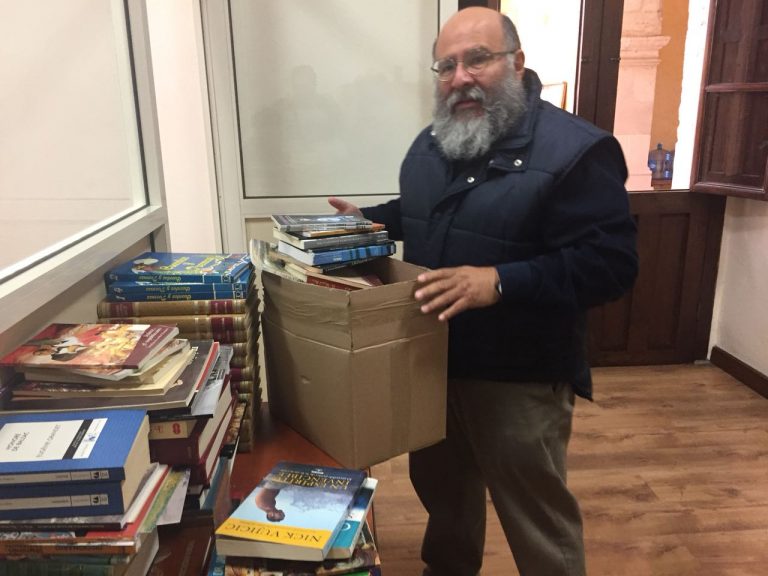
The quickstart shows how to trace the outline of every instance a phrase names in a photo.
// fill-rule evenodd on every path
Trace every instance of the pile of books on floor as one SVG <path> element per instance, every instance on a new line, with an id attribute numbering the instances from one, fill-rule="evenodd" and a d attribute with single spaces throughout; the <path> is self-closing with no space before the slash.
<path id="1" fill-rule="evenodd" d="M 106 574 L 113 576 L 146 575 L 159 547 L 157 522 L 166 509 L 170 494 L 166 488 L 169 475 L 169 467 L 151 463 L 148 444 L 149 423 L 144 410 L 103 410 L 78 412 L 11 414 L 0 415 L 0 572 L 7 576 L 41 574 Z"/>
<path id="2" fill-rule="evenodd" d="M 241 424 L 239 451 L 251 450 L 254 425 L 262 399 L 259 371 L 258 352 L 260 331 L 258 319 L 259 300 L 253 281 L 252 265 L 247 254 L 227 254 L 148 252 L 114 267 L 105 274 L 106 298 L 96 306 L 100 322 L 156 324 L 170 324 L 178 327 L 181 337 L 193 340 L 211 339 L 232 349 L 229 365 L 229 377 L 239 401 L 248 403 Z"/>
<path id="3" fill-rule="evenodd" d="M 278 243 L 266 256 L 272 265 L 282 271 L 281 275 L 300 281 L 340 289 L 353 290 L 382 284 L 381 280 L 366 270 L 364 264 L 376 259 L 395 254 L 396 246 L 382 225 L 358 216 L 337 214 L 303 215 L 276 214 L 272 216 L 274 238 Z"/>
<path id="4" fill-rule="evenodd" d="M 230 348 L 213 340 L 189 340 L 177 338 L 179 329 L 173 325 L 119 324 L 53 324 L 0 360 L 0 365 L 14 366 L 18 376 L 7 389 L 3 413 L 10 414 L 27 411 L 95 410 L 109 408 L 140 408 L 148 413 L 148 448 L 154 462 L 184 468 L 183 489 L 188 509 L 223 514 L 229 513 L 226 500 L 217 508 L 217 494 L 228 494 L 228 480 L 235 452 L 240 440 L 240 426 L 245 414 L 246 403 L 239 401 L 229 381 Z"/>
<path id="5" fill-rule="evenodd" d="M 283 576 L 328 575 L 380 575 L 380 561 L 374 540 L 366 520 L 377 484 L 377 480 L 369 477 L 362 471 L 282 461 L 276 465 L 254 490 L 216 530 L 215 554 L 209 573 L 228 574 L 271 574 Z"/>

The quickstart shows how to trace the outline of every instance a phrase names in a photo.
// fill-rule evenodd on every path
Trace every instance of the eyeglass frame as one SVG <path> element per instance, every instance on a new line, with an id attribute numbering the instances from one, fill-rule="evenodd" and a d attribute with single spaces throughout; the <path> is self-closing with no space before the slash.
<path id="1" fill-rule="evenodd" d="M 430 69 L 435 75 L 438 81 L 443 82 L 450 82 L 454 78 L 460 62 L 467 73 L 474 77 L 482 73 L 493 60 L 499 57 L 517 53 L 519 49 L 501 51 L 497 52 L 491 52 L 484 48 L 471 48 L 465 52 L 465 58 L 461 59 L 457 59 L 451 56 L 434 61 Z M 480 69 L 474 70 L 464 64 L 467 52 L 476 51 L 484 54 L 489 59 Z M 452 73 L 447 78 L 441 78 L 440 73 L 437 67 L 440 62 L 445 62 L 452 61 L 456 63 Z"/>

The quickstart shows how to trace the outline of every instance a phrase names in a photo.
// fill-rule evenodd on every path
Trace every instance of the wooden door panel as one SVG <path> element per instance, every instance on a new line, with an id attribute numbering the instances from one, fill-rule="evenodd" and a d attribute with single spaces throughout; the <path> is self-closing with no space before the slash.
<path id="1" fill-rule="evenodd" d="M 687 192 L 638 192 L 630 195 L 631 208 L 638 225 L 638 250 L 640 271 L 634 288 L 621 299 L 590 311 L 589 343 L 591 363 L 596 366 L 684 363 L 706 358 L 723 213 L 725 204 L 719 197 Z"/>

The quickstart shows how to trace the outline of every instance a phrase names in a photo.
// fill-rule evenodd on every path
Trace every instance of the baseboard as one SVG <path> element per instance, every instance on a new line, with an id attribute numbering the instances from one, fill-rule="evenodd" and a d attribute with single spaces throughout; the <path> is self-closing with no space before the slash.
<path id="1" fill-rule="evenodd" d="M 724 350 L 716 346 L 714 346 L 711 352 L 710 359 L 711 363 L 738 380 L 762 396 L 768 399 L 768 377 Z"/>

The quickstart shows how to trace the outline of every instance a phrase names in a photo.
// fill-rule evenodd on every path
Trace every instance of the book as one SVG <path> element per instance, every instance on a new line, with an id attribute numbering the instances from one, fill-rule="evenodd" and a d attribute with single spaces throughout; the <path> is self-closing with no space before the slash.
<path id="1" fill-rule="evenodd" d="M 26 381 L 73 383 L 107 387 L 120 386 L 132 387 L 147 384 L 157 384 L 173 378 L 189 361 L 191 348 L 188 339 L 174 339 L 165 346 L 140 370 L 117 368 L 65 368 L 39 367 L 23 368 L 22 372 Z"/>
<path id="2" fill-rule="evenodd" d="M 159 549 L 158 531 L 156 529 L 140 535 L 141 543 L 139 550 L 136 554 L 124 557 L 118 556 L 106 556 L 100 561 L 95 556 L 69 557 L 64 556 L 48 558 L 42 557 L 18 558 L 0 561 L 0 575 L 5 576 L 145 576 L 148 572 L 152 562 Z"/>
<path id="3" fill-rule="evenodd" d="M 343 228 L 320 230 L 308 230 L 294 231 L 292 233 L 304 238 L 315 238 L 329 236 L 337 236 L 347 234 L 352 234 L 383 231 L 385 228 L 384 224 L 374 222 L 370 225 L 362 228 Z"/>
<path id="4" fill-rule="evenodd" d="M 207 330 L 214 332 L 219 331 L 229 331 L 246 330 L 252 321 L 249 312 L 239 314 L 226 314 L 159 316 L 135 316 L 102 318 L 103 321 L 111 323 L 144 324 L 163 324 L 176 326 L 180 333 L 186 333 Z"/>
<path id="5" fill-rule="evenodd" d="M 379 256 L 371 256 L 348 261 L 336 262 L 320 265 L 311 265 L 296 259 L 289 255 L 278 251 L 276 247 L 272 247 L 266 242 L 254 240 L 251 241 L 252 251 L 259 241 L 268 246 L 257 249 L 266 251 L 266 261 L 272 264 L 262 268 L 263 271 L 270 272 L 283 277 L 295 280 L 296 278 L 288 272 L 283 269 L 285 263 L 292 262 L 304 267 L 308 270 L 319 274 L 323 274 L 353 266 L 364 264 L 379 258 Z M 279 265 L 279 269 L 274 267 Z"/>
<path id="6" fill-rule="evenodd" d="M 231 283 L 250 270 L 250 260 L 247 254 L 178 253 L 170 252 L 145 252 L 137 257 L 118 265 L 107 272 L 105 278 L 107 286 L 112 282 L 141 281 L 163 283 L 185 282 L 190 283 Z"/>
<path id="7" fill-rule="evenodd" d="M 56 367 L 114 367 L 140 369 L 167 343 L 175 338 L 179 331 L 177 327 L 162 325 L 136 324 L 51 324 L 33 338 L 0 359 L 0 365 L 11 366 L 18 368 L 39 366 Z"/>
<path id="8" fill-rule="evenodd" d="M 162 526 L 158 529 L 160 537 L 160 548 L 149 572 L 152 576 L 195 576 L 205 574 L 211 552 L 213 539 L 212 520 L 212 517 L 199 516 L 182 520 L 179 524 Z"/>
<path id="9" fill-rule="evenodd" d="M 218 283 L 190 283 L 158 284 L 143 282 L 116 282 L 109 285 L 106 296 L 107 302 L 136 301 L 148 301 L 201 300 L 232 299 L 246 299 L 252 286 L 248 282 Z"/>
<path id="10" fill-rule="evenodd" d="M 362 259 L 367 259 L 392 255 L 396 250 L 396 246 L 394 241 L 388 241 L 385 243 L 351 248 L 347 248 L 318 251 L 304 251 L 282 241 L 278 241 L 278 252 L 289 256 L 302 263 L 314 266 L 345 262 L 348 263 Z"/>
<path id="11" fill-rule="evenodd" d="M 308 267 L 292 262 L 286 262 L 285 268 L 297 276 L 297 278 L 307 283 L 322 286 L 344 289 L 358 289 L 382 285 L 382 281 L 376 274 L 368 274 L 361 271 L 356 267 L 349 267 L 326 273 L 318 273 L 314 272 Z"/>
<path id="12" fill-rule="evenodd" d="M 165 464 L 182 466 L 195 464 L 199 462 L 206 448 L 226 416 L 234 411 L 232 390 L 230 386 L 226 386 L 222 391 L 214 414 L 211 418 L 201 417 L 197 418 L 196 423 L 189 436 L 164 439 L 149 439 L 149 448 L 151 460 Z"/>
<path id="13" fill-rule="evenodd" d="M 381 561 L 368 524 L 364 523 L 351 556 L 345 559 L 328 559 L 318 562 L 299 561 L 275 559 L 231 557 L 224 556 L 217 548 L 215 564 L 223 568 L 223 576 L 337 576 L 346 575 L 350 576 L 362 574 L 381 576 Z"/>
<path id="14" fill-rule="evenodd" d="M 245 298 L 236 299 L 228 298 L 224 299 L 193 300 L 161 302 L 154 301 L 111 302 L 105 299 L 97 304 L 97 314 L 98 318 L 115 317 L 146 316 L 170 316 L 193 315 L 226 314 L 245 314 L 250 308 Z"/>
<path id="15" fill-rule="evenodd" d="M 364 480 L 362 487 L 355 496 L 341 530 L 336 537 L 328 553 L 327 559 L 336 559 L 351 558 L 362 529 L 366 522 L 366 518 L 372 504 L 374 495 L 379 480 L 369 477 Z"/>
<path id="16" fill-rule="evenodd" d="M 329 230 L 355 228 L 358 229 L 369 229 L 373 226 L 373 222 L 360 216 L 339 214 L 273 214 L 271 217 L 276 229 L 280 231 L 288 232 L 314 230 Z"/>
<path id="17" fill-rule="evenodd" d="M 149 463 L 148 440 L 148 424 L 145 412 L 141 410 L 105 410 L 101 411 L 60 413 L 13 413 L 0 415 L 0 487 L 16 485 L 114 482 L 138 475 L 140 479 Z"/>
<path id="18" fill-rule="evenodd" d="M 194 395 L 207 379 L 218 356 L 219 343 L 211 340 L 191 341 L 192 349 L 192 360 L 184 369 L 174 385 L 163 395 L 155 395 L 120 397 L 106 396 L 72 398 L 20 397 L 11 396 L 1 413 L 17 413 L 21 411 L 39 411 L 60 412 L 74 410 L 91 410 L 111 408 L 137 408 L 146 410 L 154 415 L 189 414 Z"/>
<path id="19" fill-rule="evenodd" d="M 216 550 L 225 555 L 319 561 L 325 558 L 347 515 L 350 506 L 365 477 L 363 471 L 280 461 L 216 531 Z"/>
<path id="20" fill-rule="evenodd" d="M 153 512 L 153 508 L 161 494 L 163 485 L 168 475 L 169 468 L 165 466 L 156 466 L 142 491 L 147 489 L 148 497 L 142 499 L 142 505 L 133 518 L 120 530 L 104 530 L 37 532 L 0 532 L 0 555 L 30 555 L 51 556 L 92 555 L 96 554 L 129 555 L 137 553 L 143 542 L 140 534 L 154 529 L 156 517 L 159 512 Z"/>
<path id="21" fill-rule="evenodd" d="M 212 474 L 217 460 L 220 454 L 226 432 L 233 415 L 234 407 L 230 405 L 225 416 L 217 427 L 215 436 L 209 443 L 197 464 L 190 466 L 190 485 L 199 484 L 205 486 L 210 485 Z"/>
<path id="22" fill-rule="evenodd" d="M 388 233 L 386 230 L 375 232 L 371 231 L 369 232 L 350 234 L 345 234 L 312 238 L 306 238 L 297 233 L 283 232 L 273 228 L 273 235 L 277 240 L 281 240 L 298 248 L 304 250 L 315 250 L 332 248 L 353 247 L 357 246 L 382 243 L 388 241 Z"/>

